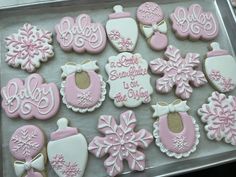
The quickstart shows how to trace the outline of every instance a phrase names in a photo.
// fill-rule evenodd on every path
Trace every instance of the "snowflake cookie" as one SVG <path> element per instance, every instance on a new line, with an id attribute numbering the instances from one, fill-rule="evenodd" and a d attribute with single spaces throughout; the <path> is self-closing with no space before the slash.
<path id="1" fill-rule="evenodd" d="M 235 146 L 236 146 L 236 97 L 234 96 L 229 96 L 227 99 L 227 96 L 216 91 L 212 93 L 211 97 L 208 98 L 208 104 L 203 104 L 201 108 L 199 110 L 198 108 L 198 113 L 201 117 L 201 119 L 205 124 L 206 122 L 205 129 L 207 131 L 207 135 L 209 139 L 214 140 L 220 141 L 220 140 L 224 139 L 226 143 L 229 143 Z"/>
<path id="2" fill-rule="evenodd" d="M 154 60 L 149 63 L 152 72 L 156 74 L 164 74 L 164 76 L 156 81 L 156 90 L 163 93 L 167 93 L 170 92 L 174 85 L 175 87 L 176 85 L 176 92 L 175 90 L 176 95 L 183 99 L 189 99 L 192 93 L 192 87 L 191 89 L 190 82 L 194 87 L 199 87 L 207 83 L 207 81 L 202 71 L 198 71 L 194 69 L 200 65 L 199 54 L 193 53 L 187 53 L 186 57 L 184 58 L 180 55 L 180 50 L 175 47 L 171 45 L 170 44 L 165 52 L 165 56 L 170 60 L 167 61 L 160 58 Z"/>
<path id="3" fill-rule="evenodd" d="M 151 105 L 154 110 L 153 118 L 160 117 L 153 125 L 154 129 L 153 134 L 156 139 L 156 144 L 162 152 L 166 153 L 168 156 L 177 158 L 177 159 L 188 156 L 195 151 L 198 144 L 200 135 L 199 131 L 199 127 L 196 122 L 194 118 L 187 113 L 190 108 L 187 106 L 186 101 L 177 100 L 170 104 L 164 103 L 158 103 L 155 105 Z"/>
<path id="4" fill-rule="evenodd" d="M 18 31 L 18 33 L 13 34 L 9 36 L 5 39 L 7 51 L 5 60 L 7 64 L 13 67 L 16 67 L 21 66 L 21 69 L 25 70 L 28 72 L 33 72 L 38 68 L 40 67 L 40 62 L 45 62 L 51 57 L 54 55 L 53 48 L 51 44 L 52 40 L 52 33 L 48 31 L 39 28 L 30 24 L 25 23 Z"/>
<path id="5" fill-rule="evenodd" d="M 9 145 L 10 151 L 15 160 L 14 163 L 14 170 L 17 177 L 41 177 L 45 176 L 45 165 L 47 158 L 46 154 L 45 156 L 44 145 L 45 141 L 43 132 L 37 127 L 33 125 L 27 125 L 19 128 L 14 132 L 10 140 Z"/>
<path id="6" fill-rule="evenodd" d="M 100 107 L 102 103 L 105 99 L 106 89 L 105 90 L 106 84 L 103 80 L 101 75 L 97 74 L 95 71 L 99 69 L 96 63 L 96 61 L 87 61 L 82 64 L 70 63 L 68 63 L 61 67 L 62 71 L 62 78 L 64 79 L 61 84 L 61 88 L 60 92 L 63 97 L 62 99 L 64 104 L 70 109 L 71 109 L 76 112 L 80 112 L 82 113 L 94 111 L 96 108 Z"/>
<path id="7" fill-rule="evenodd" d="M 78 132 L 77 128 L 69 127 L 68 126 L 68 121 L 66 118 L 62 118 L 57 121 L 58 129 L 58 130 L 52 133 L 51 134 L 51 139 L 48 144 L 47 148 L 48 158 L 53 169 L 59 177 L 82 177 L 84 173 L 86 167 L 88 154 L 87 146 L 87 142 L 85 138 L 82 134 Z"/>
<path id="8" fill-rule="evenodd" d="M 123 170 L 123 160 L 127 160 L 129 166 L 131 170 L 143 171 L 145 168 L 145 155 L 140 151 L 136 148 L 147 148 L 150 143 L 152 142 L 153 138 L 151 134 L 147 131 L 143 129 L 137 132 L 133 131 L 136 125 L 136 119 L 135 115 L 133 111 L 125 111 L 120 116 L 120 125 L 118 125 L 113 117 L 109 115 L 105 115 L 101 116 L 99 120 L 98 127 L 99 131 L 105 135 L 104 137 L 100 137 L 96 136 L 90 143 L 88 148 L 91 153 L 100 158 L 104 156 L 109 153 L 109 157 L 105 160 L 104 164 L 106 168 L 108 175 L 113 177 L 122 172 Z"/>

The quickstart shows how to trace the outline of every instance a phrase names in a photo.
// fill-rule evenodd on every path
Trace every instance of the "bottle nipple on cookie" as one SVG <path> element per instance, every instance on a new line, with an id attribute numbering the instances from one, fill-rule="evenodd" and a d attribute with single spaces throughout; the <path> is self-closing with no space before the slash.
<path id="1" fill-rule="evenodd" d="M 221 49 L 219 43 L 215 42 L 213 42 L 210 44 L 211 52 L 210 50 L 207 54 L 207 57 L 219 56 L 223 55 L 227 55 L 228 53 L 228 51 L 226 50 Z"/>

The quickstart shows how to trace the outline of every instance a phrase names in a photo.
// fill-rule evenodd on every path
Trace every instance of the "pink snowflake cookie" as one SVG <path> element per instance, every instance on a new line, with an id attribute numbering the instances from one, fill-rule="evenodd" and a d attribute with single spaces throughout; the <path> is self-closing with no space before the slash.
<path id="1" fill-rule="evenodd" d="M 104 164 L 106 168 L 108 175 L 113 177 L 122 172 L 123 168 L 123 160 L 127 160 L 129 166 L 131 170 L 143 171 L 145 168 L 145 155 L 140 151 L 136 148 L 147 148 L 150 143 L 152 142 L 153 138 L 151 134 L 147 131 L 143 129 L 137 132 L 134 132 L 135 125 L 136 121 L 136 118 L 133 111 L 125 111 L 120 116 L 120 125 L 118 125 L 113 117 L 109 115 L 105 115 L 101 116 L 99 120 L 98 127 L 99 131 L 105 135 L 104 137 L 95 137 L 90 143 L 88 149 L 92 153 L 97 157 L 102 157 L 108 153 L 109 157 L 105 160 Z"/>
<path id="2" fill-rule="evenodd" d="M 219 30 L 217 22 L 214 16 L 211 12 L 204 12 L 199 4 L 192 4 L 188 9 L 184 7 L 176 7 L 175 11 L 170 15 L 170 18 L 172 22 L 172 27 L 176 35 L 181 38 L 186 38 L 190 37 L 190 39 L 196 40 L 200 39 L 207 40 L 211 40 L 218 36 Z"/>
<path id="3" fill-rule="evenodd" d="M 37 127 L 33 125 L 27 125 L 19 128 L 14 132 L 10 140 L 9 145 L 10 151 L 15 160 L 14 163 L 14 170 L 17 177 L 43 177 L 45 172 L 44 172 L 46 160 L 47 155 L 46 157 L 43 152 L 45 140 L 44 139 L 44 135 L 42 131 Z"/>
<path id="4" fill-rule="evenodd" d="M 236 97 L 234 96 L 229 96 L 227 99 L 227 96 L 216 91 L 212 93 L 211 97 L 208 98 L 208 104 L 203 104 L 201 108 L 199 110 L 198 108 L 198 113 L 201 117 L 202 122 L 206 123 L 205 128 L 206 132 L 207 130 L 207 135 L 209 139 L 214 140 L 220 141 L 220 140 L 224 139 L 226 143 L 229 143 L 235 146 L 236 146 Z"/>
<path id="5" fill-rule="evenodd" d="M 45 62 L 51 57 L 54 55 L 53 48 L 51 44 L 52 40 L 52 33 L 48 31 L 39 28 L 30 24 L 24 24 L 18 31 L 18 33 L 13 34 L 9 36 L 5 39 L 7 51 L 5 60 L 8 65 L 15 67 L 21 66 L 21 69 L 25 70 L 28 72 L 32 72 L 36 70 L 36 69 L 40 67 L 40 62 Z"/>
<path id="6" fill-rule="evenodd" d="M 18 78 L 11 79 L 6 86 L 1 89 L 2 101 L 2 107 L 9 118 L 17 118 L 19 117 L 23 119 L 30 119 L 34 118 L 44 120 L 48 119 L 54 116 L 57 112 L 59 108 L 60 104 L 60 100 L 59 91 L 57 87 L 54 83 L 43 83 L 43 78 L 38 74 L 30 74 L 24 81 Z"/>
<path id="7" fill-rule="evenodd" d="M 58 42 L 63 50 L 68 51 L 72 50 L 72 48 L 75 52 L 82 53 L 86 52 L 95 53 L 99 53 L 103 51 L 106 45 L 106 34 L 103 26 L 99 23 L 92 23 L 92 21 L 89 15 L 85 14 L 82 14 L 75 18 L 70 17 L 66 17 L 62 18 L 59 24 L 57 24 L 55 28 L 56 32 L 56 37 Z"/>
<path id="8" fill-rule="evenodd" d="M 202 71 L 198 71 L 194 69 L 200 65 L 199 54 L 193 53 L 187 53 L 186 57 L 184 58 L 180 55 L 180 50 L 175 47 L 171 45 L 170 44 L 165 52 L 165 56 L 170 60 L 167 61 L 160 58 L 154 60 L 150 62 L 149 66 L 150 66 L 152 72 L 156 74 L 164 74 L 164 76 L 156 81 L 156 90 L 161 92 L 164 93 L 168 93 L 174 87 L 172 86 L 176 86 L 176 92 L 175 90 L 176 95 L 183 99 L 189 99 L 192 93 L 192 87 L 191 89 L 190 82 L 194 87 L 199 87 L 207 83 L 207 81 Z"/>

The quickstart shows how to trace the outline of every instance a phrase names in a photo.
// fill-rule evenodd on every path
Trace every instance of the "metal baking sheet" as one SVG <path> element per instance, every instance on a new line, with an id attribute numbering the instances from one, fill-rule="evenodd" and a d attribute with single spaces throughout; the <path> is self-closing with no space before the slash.
<path id="1" fill-rule="evenodd" d="M 17 31 L 23 24 L 27 22 L 54 32 L 54 27 L 60 20 L 63 16 L 77 16 L 82 13 L 86 13 L 90 15 L 95 22 L 101 22 L 104 26 L 108 18 L 108 14 L 112 12 L 113 5 L 117 4 L 121 4 L 125 7 L 125 11 L 130 11 L 135 18 L 136 8 L 144 1 L 138 0 L 134 1 L 104 0 L 99 1 L 93 0 L 83 1 L 68 1 L 52 2 L 36 4 L 18 5 L 1 7 L 0 12 L 0 32 L 1 46 L 0 50 L 1 56 L 1 87 L 5 85 L 11 79 L 15 77 L 25 79 L 29 74 L 22 70 L 9 67 L 4 61 L 4 56 L 6 52 L 4 40 L 5 37 Z M 160 152 L 159 148 L 153 143 L 145 152 L 147 158 L 145 172 L 130 172 L 125 163 L 124 173 L 120 176 L 128 177 L 165 176 L 183 173 L 225 163 L 236 160 L 236 148 L 223 142 L 218 142 L 207 139 L 204 129 L 204 125 L 196 114 L 196 110 L 203 104 L 210 95 L 213 90 L 208 84 L 200 88 L 194 88 L 192 97 L 187 101 L 191 108 L 189 112 L 196 120 L 200 127 L 201 138 L 197 150 L 188 157 L 178 160 L 171 158 Z M 99 134 L 96 129 L 99 116 L 103 114 L 110 114 L 118 118 L 121 112 L 127 110 L 127 108 L 116 108 L 107 94 L 105 101 L 102 106 L 93 112 L 84 114 L 76 113 L 70 110 L 62 103 L 58 114 L 51 119 L 46 121 L 32 120 L 26 121 L 21 119 L 11 120 L 1 110 L 1 131 L 0 136 L 2 144 L 1 171 L 3 177 L 15 177 L 12 160 L 8 147 L 10 137 L 16 128 L 28 124 L 33 124 L 39 126 L 44 131 L 47 138 L 49 138 L 50 133 L 57 128 L 56 121 L 61 117 L 67 117 L 70 121 L 70 125 L 77 127 L 86 137 L 89 143 L 94 136 Z M 156 1 L 161 7 L 167 17 L 174 10 L 176 6 L 183 6 L 187 7 L 194 3 L 198 3 L 202 5 L 206 11 L 210 11 L 214 13 L 219 22 L 220 30 L 220 35 L 213 41 L 218 41 L 225 49 L 229 50 L 231 54 L 235 56 L 236 44 L 235 40 L 230 41 L 235 33 L 235 22 L 229 9 L 227 1 L 217 0 L 194 0 L 186 1 L 180 0 L 168 1 Z M 100 67 L 100 75 L 101 73 L 106 81 L 108 78 L 104 68 L 108 58 L 113 55 L 119 54 L 112 47 L 108 42 L 105 50 L 100 54 L 97 55 L 69 53 L 62 51 L 57 42 L 54 35 L 53 43 L 55 54 L 54 58 L 43 64 L 37 72 L 43 76 L 47 82 L 55 82 L 60 89 L 61 77 L 60 66 L 70 61 L 79 63 L 87 59 L 96 59 Z M 153 131 L 152 124 L 156 121 L 152 117 L 151 105 L 159 101 L 171 102 L 177 98 L 173 92 L 164 95 L 156 92 L 152 93 L 152 100 L 150 104 L 143 105 L 133 109 L 137 117 L 137 129 L 144 128 L 151 132 Z M 198 52 L 201 56 L 202 61 L 205 55 L 210 42 L 182 40 L 176 39 L 171 29 L 170 23 L 168 21 L 168 33 L 169 43 L 181 49 L 183 55 L 189 52 Z M 98 159 L 89 153 L 87 168 L 84 177 L 90 177 L 96 175 L 96 177 L 103 177 L 107 176 L 103 164 L 105 158 Z M 134 53 L 140 53 L 146 60 L 150 61 L 159 57 L 163 57 L 163 52 L 155 52 L 149 48 L 143 36 L 139 34 L 138 42 Z M 48 163 L 47 165 L 48 177 L 57 177 Z M 156 75 L 151 74 L 151 85 L 155 86 Z M 230 94 L 236 95 L 236 90 Z M 52 67 L 54 72 L 52 73 Z"/>

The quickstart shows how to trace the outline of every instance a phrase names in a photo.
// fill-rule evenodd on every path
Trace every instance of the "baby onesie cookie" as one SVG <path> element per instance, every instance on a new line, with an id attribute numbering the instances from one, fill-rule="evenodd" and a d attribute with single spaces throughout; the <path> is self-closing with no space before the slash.
<path id="1" fill-rule="evenodd" d="M 192 88 L 190 84 L 196 87 L 199 87 L 207 83 L 207 81 L 202 71 L 195 70 L 195 68 L 199 66 L 200 65 L 199 54 L 195 53 L 187 53 L 184 59 L 180 54 L 180 50 L 175 47 L 171 45 L 170 44 L 165 52 L 165 56 L 170 60 L 167 61 L 163 59 L 159 58 L 154 60 L 150 62 L 149 66 L 150 66 L 152 72 L 156 74 L 164 74 L 164 76 L 156 81 L 156 90 L 163 93 L 167 93 L 170 92 L 173 87 L 176 86 L 176 90 L 175 92 L 177 96 L 183 99 L 189 99 L 192 93 Z"/>
<path id="2" fill-rule="evenodd" d="M 48 158 L 53 169 L 59 177 L 82 177 L 84 173 L 86 167 L 88 155 L 87 144 L 87 142 L 85 138 L 82 134 L 78 132 L 77 128 L 69 127 L 68 126 L 68 121 L 66 118 L 62 118 L 57 121 L 58 129 L 58 130 L 52 133 L 51 134 L 51 139 L 48 144 L 47 149 Z"/>
<path id="3" fill-rule="evenodd" d="M 9 145 L 10 152 L 14 158 L 14 170 L 17 177 L 44 177 L 45 175 L 45 166 L 47 159 L 47 158 L 44 145 L 45 141 L 43 132 L 37 127 L 33 125 L 27 125 L 19 128 L 14 132 L 10 140 Z"/>
<path id="4" fill-rule="evenodd" d="M 91 141 L 89 145 L 88 150 L 97 157 L 100 158 L 109 153 L 109 157 L 105 160 L 104 164 L 106 168 L 108 175 L 113 177 L 119 174 L 123 171 L 123 160 L 126 160 L 128 163 L 128 165 L 131 170 L 142 171 L 145 169 L 145 155 L 139 149 L 147 148 L 153 139 L 152 135 L 144 129 L 142 129 L 137 132 L 133 131 L 136 125 L 136 118 L 134 112 L 129 110 L 130 111 L 123 112 L 120 116 L 120 125 L 117 124 L 113 116 L 107 115 L 102 115 L 99 120 L 98 124 L 98 128 L 101 133 L 106 136 L 101 137 L 97 136 Z"/>
<path id="5" fill-rule="evenodd" d="M 170 104 L 164 103 L 157 103 L 156 105 L 152 105 L 154 112 L 153 117 L 159 117 L 159 119 L 154 122 L 153 126 L 154 128 L 153 135 L 156 139 L 156 145 L 161 148 L 159 149 L 164 153 L 171 157 L 180 158 L 189 156 L 193 152 L 195 151 L 198 144 L 200 135 L 199 131 L 199 127 L 196 122 L 194 118 L 186 112 L 190 109 L 186 103 L 186 101 L 177 100 Z"/>
<path id="6" fill-rule="evenodd" d="M 181 7 L 176 7 L 175 11 L 170 15 L 170 20 L 171 20 L 173 24 L 172 25 L 173 31 L 175 32 L 176 36 L 182 39 L 185 39 L 189 37 L 190 39 L 195 40 L 201 39 L 204 40 L 211 40 L 217 37 L 217 36 L 219 32 L 219 28 L 216 19 L 212 13 L 210 12 L 204 12 L 202 8 L 199 4 L 192 4 L 189 8 Z"/>
<path id="7" fill-rule="evenodd" d="M 60 98 L 59 91 L 55 83 L 44 83 L 43 79 L 40 75 L 35 73 L 30 75 L 24 80 L 17 78 L 12 79 L 8 82 L 6 86 L 1 89 L 2 103 L 2 107 L 5 112 L 9 118 L 17 118 L 19 117 L 23 119 L 30 119 L 34 118 L 44 120 L 51 118 L 58 112 L 60 104 Z"/>
<path id="8" fill-rule="evenodd" d="M 99 23 L 92 23 L 91 17 L 86 14 L 82 14 L 77 17 L 78 18 L 69 17 L 65 17 L 61 19 L 60 23 L 56 25 L 55 29 L 56 33 L 56 37 L 58 42 L 63 50 L 67 51 L 71 51 L 73 49 L 75 52 L 80 53 L 88 52 L 91 53 L 99 53 L 103 51 L 106 45 L 106 34 L 103 26 Z"/>
<path id="9" fill-rule="evenodd" d="M 7 51 L 5 60 L 7 64 L 13 67 L 17 67 L 21 66 L 21 70 L 25 70 L 28 72 L 33 72 L 38 68 L 40 67 L 40 62 L 45 62 L 51 57 L 54 55 L 53 48 L 51 44 L 52 42 L 52 33 L 43 29 L 41 29 L 36 26 L 26 23 L 18 31 L 18 32 L 11 35 L 5 38 L 6 45 Z"/>
<path id="10" fill-rule="evenodd" d="M 108 38 L 113 46 L 120 52 L 131 51 L 133 51 L 136 45 L 138 37 L 138 29 L 136 21 L 132 18 L 131 19 L 131 14 L 128 12 L 123 12 L 123 7 L 119 5 L 113 6 L 113 10 L 116 12 L 109 15 L 109 19 L 106 24 L 106 30 Z"/>
<path id="11" fill-rule="evenodd" d="M 210 44 L 212 51 L 208 52 L 207 54 L 207 58 L 205 59 L 204 66 L 205 75 L 206 75 L 209 81 L 214 88 L 220 92 L 228 92 L 234 90 L 236 86 L 236 59 L 230 55 L 229 55 L 228 51 L 220 49 L 219 43 L 215 42 L 214 42 Z"/>
<path id="12" fill-rule="evenodd" d="M 231 95 L 227 97 L 226 95 L 215 91 L 212 94 L 208 99 L 208 103 L 207 104 L 203 104 L 201 108 L 199 110 L 198 108 L 198 113 L 201 117 L 202 122 L 206 123 L 205 125 L 205 129 L 207 132 L 207 137 L 212 140 L 216 140 L 219 141 L 223 139 L 224 139 L 225 142 L 233 145 L 236 146 L 236 97 Z"/>
<path id="13" fill-rule="evenodd" d="M 166 48 L 168 44 L 167 31 L 167 26 L 166 22 L 164 18 L 164 14 L 162 10 L 159 5 L 153 2 L 145 2 L 138 7 L 137 12 L 137 18 L 140 24 L 140 28 L 142 32 L 146 38 L 151 48 L 155 50 L 162 50 Z"/>
<path id="14" fill-rule="evenodd" d="M 105 100 L 106 88 L 105 90 L 106 84 L 103 80 L 101 75 L 97 74 L 95 71 L 99 69 L 97 65 L 96 66 L 96 61 L 87 61 L 82 64 L 70 63 L 68 63 L 61 67 L 62 71 L 62 78 L 64 79 L 61 84 L 61 88 L 60 92 L 63 97 L 62 99 L 64 104 L 70 109 L 71 109 L 76 112 L 82 112 L 80 113 L 90 112 L 97 108 L 101 106 L 102 102 Z"/>
<path id="15" fill-rule="evenodd" d="M 105 67 L 107 73 L 109 77 L 107 82 L 109 83 L 110 87 L 109 97 L 114 100 L 114 104 L 118 107 L 124 106 L 129 107 L 136 107 L 144 103 L 149 103 L 151 100 L 150 94 L 151 96 L 153 89 L 150 83 L 150 76 L 148 73 L 148 63 L 144 60 L 140 54 L 134 54 L 126 52 L 122 52 L 116 56 L 112 56 L 108 59 L 108 63 Z"/>

